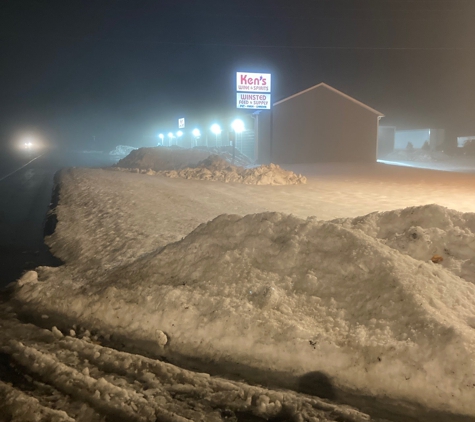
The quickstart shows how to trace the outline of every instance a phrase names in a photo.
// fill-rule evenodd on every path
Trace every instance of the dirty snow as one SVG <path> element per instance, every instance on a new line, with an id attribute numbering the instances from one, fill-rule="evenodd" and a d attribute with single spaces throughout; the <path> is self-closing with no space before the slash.
<path id="1" fill-rule="evenodd" d="M 43 274 L 41 280 L 21 281 L 14 298 L 36 309 L 38 314 L 54 314 L 85 324 L 102 333 L 110 333 L 136 341 L 147 342 L 151 352 L 173 359 L 174 354 L 206 362 L 229 362 L 268 372 L 283 372 L 299 377 L 311 372 L 324 371 L 338 390 L 358 390 L 367 394 L 414 401 L 428 407 L 474 414 L 475 361 L 472 351 L 475 346 L 475 286 L 445 268 L 430 261 L 430 254 L 419 261 L 359 230 L 313 219 L 306 220 L 280 213 L 263 213 L 246 216 L 223 215 L 199 227 L 181 241 L 169 245 L 86 285 L 65 279 L 60 273 Z M 466 241 L 453 248 L 456 253 L 465 253 L 472 262 L 475 255 L 474 215 L 456 216 L 466 220 Z M 446 222 L 454 219 L 451 211 L 432 206 L 428 211 L 429 216 L 444 214 Z M 438 230 L 445 229 L 430 217 L 423 225 Z M 390 224 L 398 219 L 398 212 L 385 217 Z M 425 214 L 416 208 L 413 213 Z M 379 231 L 388 231 L 383 224 Z"/>
<path id="2" fill-rule="evenodd" d="M 193 166 L 206 159 L 211 155 L 218 155 L 231 163 L 233 154 L 232 147 L 217 147 L 213 148 L 197 147 L 190 149 L 177 146 L 165 147 L 161 146 L 152 148 L 142 148 L 131 151 L 129 155 L 120 160 L 115 166 L 118 167 L 132 169 L 161 171 L 172 170 L 178 170 L 189 166 Z M 234 164 L 241 166 L 247 166 L 252 164 L 251 160 L 236 149 Z"/>
<path id="3" fill-rule="evenodd" d="M 266 165 L 262 165 L 257 167 L 247 168 L 233 165 L 224 159 L 217 155 L 211 155 L 193 167 L 186 167 L 179 170 L 157 171 L 152 170 L 126 169 L 119 167 L 112 167 L 113 170 L 138 172 L 142 174 L 153 175 L 160 175 L 172 178 L 179 178 L 201 180 L 225 182 L 226 183 L 240 183 L 252 185 L 285 185 L 306 184 L 306 178 L 305 177 L 283 169 L 279 166 L 274 164 Z"/>
<path id="4" fill-rule="evenodd" d="M 261 185 L 293 185 L 306 183 L 305 177 L 283 169 L 277 165 L 273 164 L 247 168 L 231 164 L 232 158 L 228 150 L 222 150 L 220 155 L 212 154 L 195 164 L 197 158 L 210 153 L 202 149 L 197 149 L 143 148 L 139 151 L 134 152 L 113 166 L 111 170 L 125 171 L 151 175 L 160 175 L 172 178 L 179 178 L 202 180 Z"/>
<path id="5" fill-rule="evenodd" d="M 137 150 L 137 148 L 129 146 L 123 145 L 117 145 L 114 150 L 110 151 L 109 154 L 115 156 L 127 156 L 131 152 L 135 150 Z"/>
<path id="6" fill-rule="evenodd" d="M 309 397 L 291 391 L 273 390 L 186 370 L 162 361 L 113 349 L 102 345 L 107 339 L 94 336 L 84 329 L 78 337 L 73 329 L 63 335 L 54 325 L 51 331 L 19 322 L 9 311 L 1 315 L 2 340 L 0 344 L 0 352 L 14 363 L 10 370 L 14 371 L 17 366 L 27 368 L 29 374 L 10 376 L 10 383 L 0 381 L 0 420 L 24 422 L 35 421 L 67 422 L 78 421 L 88 422 L 114 420 L 131 421 L 163 421 L 167 422 L 241 420 L 263 421 L 275 417 L 284 417 L 288 420 L 323 421 L 342 421 L 363 422 L 373 420 L 363 413 L 346 406 L 333 404 L 315 397 Z"/>
<path id="7" fill-rule="evenodd" d="M 155 178 L 139 174 L 79 169 L 62 171 L 57 231 L 47 240 L 54 253 L 67 263 L 58 269 L 40 268 L 26 275 L 13 287 L 16 312 L 42 320 L 58 343 L 83 336 L 95 342 L 114 341 L 175 363 L 206 370 L 217 367 L 262 385 L 270 377 L 275 385 L 296 390 L 308 374 L 324 374 L 329 383 L 323 392 L 313 383 L 313 393 L 329 397 L 328 389 L 333 389 L 338 399 L 357 405 L 355 394 L 393 399 L 402 409 L 404 402 L 440 411 L 474 416 L 474 364 L 475 290 L 473 273 L 475 219 L 472 213 L 456 211 L 435 205 L 396 210 L 397 206 L 429 203 L 435 196 L 441 203 L 463 211 L 474 211 L 472 178 L 460 175 L 441 181 L 438 174 L 410 169 L 411 179 L 402 168 L 389 168 L 390 175 L 369 176 L 367 168 L 340 175 L 310 173 L 309 185 L 273 187 L 204 182 L 197 180 Z M 37 347 L 4 340 L 5 353 L 16 353 L 17 359 L 37 359 Z M 95 388 L 102 399 L 103 390 L 95 387 L 98 377 L 80 389 Z M 58 366 L 68 377 L 77 374 L 66 367 Z M 444 259 L 437 265 L 430 259 L 437 254 Z"/>

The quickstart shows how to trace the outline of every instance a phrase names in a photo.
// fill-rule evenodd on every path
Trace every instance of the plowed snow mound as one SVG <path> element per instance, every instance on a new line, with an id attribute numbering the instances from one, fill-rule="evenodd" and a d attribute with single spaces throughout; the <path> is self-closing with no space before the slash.
<path id="1" fill-rule="evenodd" d="M 361 218 L 360 230 L 356 221 L 322 222 L 311 218 L 306 220 L 279 213 L 264 213 L 245 216 L 223 215 L 199 227 L 183 239 L 115 271 L 87 286 L 70 282 L 52 272 L 41 282 L 26 277 L 17 284 L 15 299 L 40 313 L 65 315 L 100 331 L 123 335 L 130 339 L 146 340 L 165 356 L 187 356 L 202 361 L 225 362 L 269 372 L 299 375 L 319 371 L 325 373 L 338 388 L 414 402 L 436 409 L 475 416 L 474 386 L 475 378 L 475 286 L 440 265 L 432 263 L 429 255 L 417 260 L 382 240 L 412 223 L 443 232 L 457 226 L 467 235 L 459 241 L 469 250 L 473 233 L 473 214 L 461 214 L 435 207 L 422 207 L 393 213 L 373 214 Z M 385 227 L 394 217 L 396 228 Z M 161 340 L 164 332 L 168 338 L 166 346 Z M 397 221 L 419 215 L 409 222 Z"/>
<path id="2" fill-rule="evenodd" d="M 173 170 L 180 169 L 191 165 L 195 165 L 209 156 L 209 152 L 202 150 L 175 148 L 159 147 L 154 148 L 141 148 L 137 150 L 131 151 L 129 155 L 118 162 L 115 167 L 130 169 L 155 170 L 153 171 Z"/>
<path id="3" fill-rule="evenodd" d="M 232 163 L 233 161 L 233 146 L 211 147 L 203 147 L 199 146 L 194 148 L 196 150 L 203 150 L 207 151 L 211 155 L 218 155 L 227 161 L 227 162 Z M 250 166 L 255 163 L 247 156 L 243 154 L 237 149 L 234 152 L 234 164 L 240 166 Z"/>
<path id="4" fill-rule="evenodd" d="M 386 245 L 416 259 L 426 262 L 436 255 L 443 257 L 440 265 L 465 280 L 475 284 L 475 213 L 463 213 L 445 208 L 437 205 L 428 205 L 385 212 L 376 212 L 365 216 L 352 219 L 339 219 L 333 221 L 353 229 L 358 229 L 369 235 L 378 239 Z"/>
<path id="5" fill-rule="evenodd" d="M 135 171 L 146 170 L 160 171 L 169 170 L 178 170 L 187 167 L 193 167 L 211 155 L 218 155 L 231 164 L 233 154 L 232 147 L 218 147 L 214 148 L 198 147 L 187 149 L 176 146 L 170 147 L 162 147 L 134 149 L 127 152 L 129 155 L 118 162 L 114 167 L 118 167 Z M 234 164 L 241 166 L 247 166 L 253 163 L 248 157 L 236 150 Z"/>
<path id="6" fill-rule="evenodd" d="M 160 174 L 173 178 L 179 177 L 187 179 L 209 180 L 213 181 L 230 182 L 259 185 L 282 185 L 305 184 L 307 179 L 305 177 L 283 169 L 277 165 L 273 164 L 246 169 L 242 167 L 232 165 L 224 159 L 217 155 L 213 155 L 200 162 L 196 167 L 170 171 L 158 172 Z"/>

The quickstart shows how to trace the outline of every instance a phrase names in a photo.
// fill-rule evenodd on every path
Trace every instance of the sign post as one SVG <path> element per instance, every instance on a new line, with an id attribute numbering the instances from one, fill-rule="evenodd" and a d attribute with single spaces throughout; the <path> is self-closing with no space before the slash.
<path id="1" fill-rule="evenodd" d="M 257 110 L 270 110 L 270 125 L 272 126 L 271 89 L 271 74 L 266 73 L 236 72 L 236 106 L 238 109 Z M 255 142 L 256 147 L 255 149 L 257 158 L 257 152 L 260 148 L 259 143 L 259 116 L 256 116 L 257 128 L 257 136 Z M 272 127 L 270 129 L 269 149 L 272 149 Z M 233 163 L 234 161 L 234 154 L 235 146 L 233 149 Z"/>

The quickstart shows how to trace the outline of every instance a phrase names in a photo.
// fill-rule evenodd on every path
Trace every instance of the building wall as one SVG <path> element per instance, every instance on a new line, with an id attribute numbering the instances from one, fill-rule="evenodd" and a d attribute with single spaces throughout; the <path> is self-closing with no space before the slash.
<path id="1" fill-rule="evenodd" d="M 263 110 L 258 114 L 257 119 L 257 124 L 255 125 L 256 131 L 256 148 L 257 162 L 260 164 L 269 164 L 271 161 L 270 138 L 271 140 L 271 111 L 267 110 Z"/>
<path id="2" fill-rule="evenodd" d="M 396 128 L 391 126 L 379 126 L 378 135 L 378 148 L 377 152 L 378 158 L 382 158 L 386 155 L 390 153 L 394 150 L 395 140 L 395 136 Z"/>
<path id="3" fill-rule="evenodd" d="M 270 154 L 273 162 L 283 164 L 319 162 L 353 161 L 376 162 L 378 127 L 379 120 L 377 114 L 324 87 L 319 87 L 297 96 L 274 106 L 273 110 L 272 139 L 270 147 Z"/>

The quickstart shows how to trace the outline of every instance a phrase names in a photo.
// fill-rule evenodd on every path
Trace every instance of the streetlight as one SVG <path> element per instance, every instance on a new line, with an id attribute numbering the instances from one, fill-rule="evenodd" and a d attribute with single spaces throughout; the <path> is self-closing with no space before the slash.
<path id="1" fill-rule="evenodd" d="M 232 122 L 231 126 L 233 130 L 237 133 L 242 133 L 245 129 L 244 122 L 240 119 L 236 119 Z"/>
<path id="2" fill-rule="evenodd" d="M 222 131 L 221 127 L 217 124 L 216 123 L 212 125 L 211 128 L 210 127 L 212 133 L 215 134 L 216 138 L 216 145 L 217 147 L 217 143 L 218 135 L 220 135 Z"/>
<path id="3" fill-rule="evenodd" d="M 183 132 L 180 130 L 176 132 L 177 139 L 176 144 L 177 146 L 178 138 L 180 138 L 183 136 Z"/>
<path id="4" fill-rule="evenodd" d="M 195 146 L 197 146 L 197 142 L 200 137 L 201 137 L 201 133 L 199 129 L 195 128 L 194 130 L 193 128 L 192 134 L 195 140 Z"/>
<path id="5" fill-rule="evenodd" d="M 161 141 L 161 145 L 163 146 L 164 136 L 161 132 L 158 136 L 159 137 Z"/>
<path id="6" fill-rule="evenodd" d="M 168 146 L 172 145 L 171 144 L 171 141 L 174 137 L 173 133 L 171 132 L 169 132 L 168 135 L 169 140 L 168 142 Z"/>
<path id="7" fill-rule="evenodd" d="M 240 119 L 236 119 L 232 122 L 231 126 L 234 132 L 235 132 L 233 138 L 233 153 L 232 162 L 234 165 L 235 155 L 236 145 L 238 134 L 242 134 L 242 133 L 245 129 L 244 122 Z M 242 135 L 241 137 L 241 154 L 242 152 Z"/>

